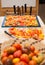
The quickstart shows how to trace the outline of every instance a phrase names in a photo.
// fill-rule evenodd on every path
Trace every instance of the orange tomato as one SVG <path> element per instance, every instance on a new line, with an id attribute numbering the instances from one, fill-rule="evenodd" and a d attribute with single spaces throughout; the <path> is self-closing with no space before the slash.
<path id="1" fill-rule="evenodd" d="M 38 55 L 39 53 L 38 49 L 37 51 L 36 49 L 34 52 L 35 55 Z"/>
<path id="2" fill-rule="evenodd" d="M 2 55 L 2 57 L 4 57 L 8 56 L 7 52 L 4 52 Z"/>
<path id="3" fill-rule="evenodd" d="M 33 59 L 32 58 L 34 55 L 35 54 L 31 52 L 29 55 L 29 59 Z"/>
<path id="4" fill-rule="evenodd" d="M 33 53 L 35 49 L 35 47 L 34 46 L 30 46 L 30 49 Z"/>
<path id="5" fill-rule="evenodd" d="M 3 57 L 2 59 L 2 63 L 5 63 L 8 58 L 9 57 Z"/>
<path id="6" fill-rule="evenodd" d="M 37 65 L 36 61 L 32 60 L 30 60 L 29 63 L 29 65 Z"/>
<path id="7" fill-rule="evenodd" d="M 23 49 L 22 48 L 21 44 L 17 43 L 14 43 L 12 46 L 19 50 L 19 49 Z"/>
<path id="8" fill-rule="evenodd" d="M 29 62 L 29 58 L 27 54 L 22 54 L 20 58 L 22 62 L 23 61 L 27 63 Z"/>
<path id="9" fill-rule="evenodd" d="M 14 58 L 13 55 L 9 55 L 8 57 L 9 59 L 13 59 Z"/>

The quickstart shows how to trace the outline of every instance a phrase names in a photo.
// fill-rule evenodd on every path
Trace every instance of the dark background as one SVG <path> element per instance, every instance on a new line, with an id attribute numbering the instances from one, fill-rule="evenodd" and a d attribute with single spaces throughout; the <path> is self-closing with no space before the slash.
<path id="1" fill-rule="evenodd" d="M 40 5 L 41 4 L 44 4 L 45 2 L 45 0 L 39 0 Z"/>
<path id="2" fill-rule="evenodd" d="M 41 18 L 44 23 L 45 23 L 45 0 L 39 0 L 39 10 L 38 14 Z"/>

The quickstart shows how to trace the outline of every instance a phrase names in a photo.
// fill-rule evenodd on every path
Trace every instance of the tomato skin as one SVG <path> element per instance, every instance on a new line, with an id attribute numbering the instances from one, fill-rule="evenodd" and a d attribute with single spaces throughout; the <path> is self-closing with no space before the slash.
<path id="1" fill-rule="evenodd" d="M 20 62 L 20 58 L 15 58 L 12 60 L 13 64 L 15 64 L 19 62 Z"/>
<path id="2" fill-rule="evenodd" d="M 15 32 L 11 30 L 10 31 L 11 34 L 15 34 Z"/>
<path id="3" fill-rule="evenodd" d="M 33 30 L 30 34 L 32 36 L 35 34 Z"/>
<path id="4" fill-rule="evenodd" d="M 16 50 L 16 48 L 11 46 L 7 49 L 7 51 L 8 55 L 13 54 Z"/>
<path id="5" fill-rule="evenodd" d="M 14 64 L 17 65 L 28 65 L 28 64 L 22 61 L 19 61 L 21 62 Z"/>
<path id="6" fill-rule="evenodd" d="M 35 47 L 34 46 L 30 46 L 30 49 L 33 53 L 35 49 Z"/>
<path id="7" fill-rule="evenodd" d="M 3 57 L 2 59 L 2 63 L 5 63 L 8 58 L 9 57 Z"/>
<path id="8" fill-rule="evenodd" d="M 20 50 L 16 50 L 18 51 L 14 52 L 13 56 L 16 58 L 20 58 L 21 54 L 22 56 L 22 51 Z"/>
<path id="9" fill-rule="evenodd" d="M 22 54 L 20 58 L 22 62 L 23 61 L 27 63 L 29 62 L 29 58 L 27 54 Z"/>
<path id="10" fill-rule="evenodd" d="M 7 52 L 5 52 L 2 54 L 2 58 L 8 56 Z"/>
<path id="11" fill-rule="evenodd" d="M 29 65 L 37 65 L 36 61 L 32 60 L 30 60 L 29 63 Z"/>
<path id="12" fill-rule="evenodd" d="M 29 59 L 33 59 L 31 58 L 35 55 L 34 54 L 32 51 L 29 55 Z"/>
<path id="13" fill-rule="evenodd" d="M 9 30 L 13 30 L 15 28 L 11 27 L 13 28 L 9 28 Z"/>
<path id="14" fill-rule="evenodd" d="M 9 59 L 13 59 L 14 58 L 13 55 L 9 55 L 8 57 Z"/>
<path id="15" fill-rule="evenodd" d="M 21 44 L 17 43 L 14 43 L 12 46 L 19 50 L 23 49 L 22 48 Z"/>
<path id="16" fill-rule="evenodd" d="M 9 32 L 12 34 L 15 34 L 14 28 L 9 28 Z"/>
<path id="17" fill-rule="evenodd" d="M 38 55 L 39 53 L 38 49 L 37 51 L 36 49 L 34 52 L 35 55 Z"/>
<path id="18" fill-rule="evenodd" d="M 24 23 L 21 22 L 20 25 L 23 26 L 24 26 Z"/>

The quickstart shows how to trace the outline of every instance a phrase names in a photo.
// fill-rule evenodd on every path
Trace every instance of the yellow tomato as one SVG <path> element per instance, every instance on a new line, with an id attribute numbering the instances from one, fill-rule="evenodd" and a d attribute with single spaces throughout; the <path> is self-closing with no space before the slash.
<path id="1" fill-rule="evenodd" d="M 18 58 L 14 58 L 12 62 L 15 64 L 16 63 L 20 62 L 20 59 Z"/>
<path id="2" fill-rule="evenodd" d="M 39 34 L 39 38 L 42 39 L 44 39 L 44 34 Z"/>

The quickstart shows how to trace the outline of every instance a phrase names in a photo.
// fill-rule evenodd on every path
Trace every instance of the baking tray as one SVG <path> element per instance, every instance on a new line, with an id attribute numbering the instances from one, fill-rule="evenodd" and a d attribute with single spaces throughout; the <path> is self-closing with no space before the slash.
<path id="1" fill-rule="evenodd" d="M 36 15 L 36 19 L 38 24 L 37 26 L 31 26 L 33 25 L 29 26 L 5 26 L 5 23 L 6 17 L 5 15 L 2 23 L 2 27 L 41 27 L 38 17 Z"/>

